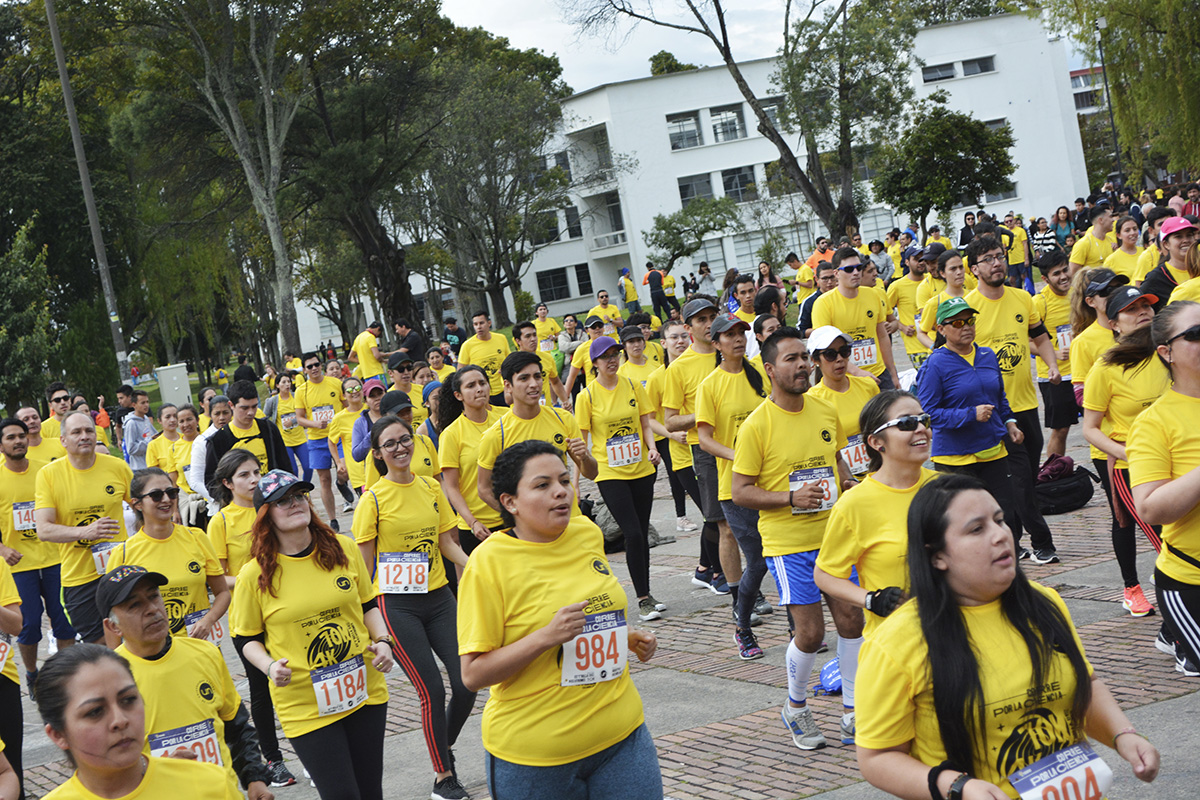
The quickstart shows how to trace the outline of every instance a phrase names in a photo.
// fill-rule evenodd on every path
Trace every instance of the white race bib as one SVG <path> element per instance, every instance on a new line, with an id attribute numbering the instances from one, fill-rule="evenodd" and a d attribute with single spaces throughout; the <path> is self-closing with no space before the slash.
<path id="1" fill-rule="evenodd" d="M 807 485 L 816 484 L 821 488 L 823 493 L 820 506 L 813 509 L 803 509 L 792 507 L 792 514 L 811 514 L 831 509 L 838 496 L 838 487 L 834 468 L 827 466 L 794 471 L 789 476 L 789 490 L 794 491 Z"/>
<path id="2" fill-rule="evenodd" d="M 1102 800 L 1113 783 L 1113 772 L 1101 757 L 1097 755 L 1087 743 L 1083 742 L 1055 752 L 1012 774 L 1008 779 L 1023 800 Z"/>
<path id="3" fill-rule="evenodd" d="M 539 341 L 539 351 L 552 351 L 554 348 L 554 339 L 544 339 Z"/>
<path id="4" fill-rule="evenodd" d="M 573 686 L 588 685 L 613 680 L 624 674 L 627 662 L 628 642 L 628 632 L 623 609 L 586 615 L 584 632 L 562 645 L 562 686 Z"/>
<path id="5" fill-rule="evenodd" d="M 1072 327 L 1070 324 L 1056 326 L 1057 349 L 1069 348 L 1073 339 Z"/>
<path id="6" fill-rule="evenodd" d="M 863 339 L 854 341 L 851 346 L 851 356 L 850 361 L 853 366 L 861 368 L 875 364 L 877 359 L 877 351 L 875 339 Z"/>
<path id="7" fill-rule="evenodd" d="M 321 405 L 313 408 L 313 421 L 319 423 L 329 423 L 333 421 L 336 412 L 335 411 L 333 405 Z"/>
<path id="8" fill-rule="evenodd" d="M 426 552 L 381 552 L 378 557 L 378 577 L 380 589 L 383 593 L 396 594 L 423 594 L 428 592 L 429 574 L 429 558 Z"/>
<path id="9" fill-rule="evenodd" d="M 641 437 L 633 434 L 611 437 L 606 442 L 606 458 L 610 467 L 618 467 L 637 463 L 641 461 Z"/>
<path id="10" fill-rule="evenodd" d="M 280 418 L 281 426 L 283 430 L 293 430 L 297 425 L 297 416 L 295 412 L 284 413 Z"/>
<path id="11" fill-rule="evenodd" d="M 223 766 L 219 745 L 215 729 L 215 723 L 211 718 L 193 724 L 157 733 L 149 733 L 147 739 L 153 757 L 168 757 L 180 748 L 196 753 L 196 761 Z"/>
<path id="12" fill-rule="evenodd" d="M 212 627 L 210 635 L 204 639 L 213 643 L 218 646 L 225 640 L 227 634 L 226 627 L 226 619 L 223 615 Z M 184 625 L 190 636 L 194 626 L 208 613 L 209 609 L 203 609 L 185 615 L 184 620 Z"/>
<path id="13" fill-rule="evenodd" d="M 363 656 L 359 655 L 335 665 L 314 669 L 310 672 L 318 707 L 318 714 L 322 716 L 341 713 L 355 708 L 367 700 L 366 668 Z"/>
<path id="14" fill-rule="evenodd" d="M 26 501 L 22 502 L 13 502 L 12 508 L 14 527 L 14 531 L 22 531 L 35 530 L 34 507 L 36 502 L 32 501 Z"/>
<path id="15" fill-rule="evenodd" d="M 840 451 L 850 470 L 853 475 L 865 474 L 868 470 L 869 459 L 863 438 L 860 434 L 848 437 L 848 445 Z"/>
<path id="16" fill-rule="evenodd" d="M 107 565 L 111 557 L 111 552 L 121 543 L 117 542 L 102 542 L 91 545 L 90 547 L 97 574 L 103 576 L 107 570 Z"/>
<path id="17" fill-rule="evenodd" d="M 12 649 L 12 635 L 0 633 L 0 671 L 2 671 L 11 655 Z"/>

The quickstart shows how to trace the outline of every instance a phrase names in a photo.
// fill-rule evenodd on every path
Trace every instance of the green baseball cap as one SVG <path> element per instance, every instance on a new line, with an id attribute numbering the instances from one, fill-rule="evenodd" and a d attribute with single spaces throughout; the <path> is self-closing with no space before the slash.
<path id="1" fill-rule="evenodd" d="M 970 306 L 963 297 L 951 297 L 939 304 L 937 309 L 936 320 L 936 324 L 942 324 L 947 320 L 965 311 L 970 311 L 974 313 L 978 313 L 978 311 Z"/>

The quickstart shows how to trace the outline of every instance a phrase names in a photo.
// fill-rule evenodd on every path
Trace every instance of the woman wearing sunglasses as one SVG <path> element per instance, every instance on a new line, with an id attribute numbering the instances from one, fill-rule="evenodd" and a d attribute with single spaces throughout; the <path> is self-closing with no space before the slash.
<path id="1" fill-rule="evenodd" d="M 881 391 L 873 379 L 847 374 L 851 356 L 851 339 L 832 325 L 815 329 L 806 343 L 820 380 L 808 393 L 830 403 L 837 411 L 839 422 L 849 443 L 842 451 L 842 455 L 854 476 L 864 475 L 868 470 L 869 459 L 860 427 L 859 416 L 867 402 Z"/>
<path id="2" fill-rule="evenodd" d="M 217 624 L 230 605 L 230 592 L 215 552 L 206 534 L 201 530 L 174 523 L 180 491 L 165 472 L 158 468 L 148 468 L 135 472 L 130 486 L 131 506 L 141 523 L 140 531 L 112 550 L 108 570 L 129 563 L 165 575 L 170 583 L 160 588 L 170 619 L 172 635 L 185 634 L 193 638 L 221 640 L 224 632 Z M 210 605 L 209 590 L 214 595 Z"/>
<path id="3" fill-rule="evenodd" d="M 357 378 L 352 377 L 342 380 L 342 390 L 345 407 L 335 415 L 329 427 L 328 444 L 333 460 L 337 484 L 345 502 L 342 511 L 346 512 L 351 510 L 356 493 L 365 483 L 365 466 L 363 460 L 355 460 L 352 451 L 352 433 L 355 423 L 361 415 L 365 404 L 363 382 Z"/>
<path id="4" fill-rule="evenodd" d="M 1175 641 L 1155 643 L 1162 650 L 1175 653 L 1177 671 L 1188 677 L 1200 675 L 1200 487 L 1200 429 L 1195 422 L 1200 418 L 1200 304 L 1186 300 L 1168 304 L 1155 318 L 1150 328 L 1158 356 L 1165 364 L 1174 383 L 1161 398 L 1139 415 L 1131 426 L 1126 446 L 1133 497 L 1137 511 L 1149 524 L 1162 525 L 1163 548 L 1157 556 L 1155 575 L 1156 593 L 1168 636 Z"/>
<path id="5" fill-rule="evenodd" d="M 1007 432 L 1017 444 L 1023 441 L 1023 434 L 1017 426 L 1004 391 L 1003 377 L 994 350 L 975 344 L 976 311 L 962 298 L 950 298 L 939 306 L 935 317 L 937 330 L 946 343 L 934 350 L 922 369 L 916 390 L 921 407 L 931 416 L 934 427 L 939 431 L 932 444 L 931 455 L 937 471 L 967 473 L 981 480 L 993 493 L 1008 519 L 1015 519 L 1015 505 L 1010 482 L 1004 438 Z"/>
<path id="6" fill-rule="evenodd" d="M 314 486 L 283 470 L 272 470 L 260 479 L 254 497 L 257 514 L 252 530 L 252 559 L 240 572 L 233 611 L 235 643 L 252 666 L 270 678 L 271 694 L 284 732 L 311 777 L 321 799 L 382 800 L 383 743 L 388 695 L 384 674 L 393 668 L 390 641 L 368 569 L 352 540 L 337 534 L 316 515 L 307 496 Z"/>
<path id="7" fill-rule="evenodd" d="M 371 432 L 373 456 L 386 465 L 386 474 L 365 492 L 354 515 L 352 532 L 364 562 L 375 577 L 380 606 L 395 657 L 420 697 L 422 728 L 435 774 L 432 796 L 436 800 L 461 800 L 468 796 L 455 775 L 451 750 L 474 706 L 475 694 L 463 685 L 457 649 L 457 605 L 447 579 L 443 558 L 464 569 L 468 558 L 455 539 L 455 514 L 436 479 L 414 475 L 411 467 L 416 443 L 410 425 L 395 416 L 386 416 L 374 425 Z M 451 690 L 449 705 L 437 660 L 445 667 Z"/>

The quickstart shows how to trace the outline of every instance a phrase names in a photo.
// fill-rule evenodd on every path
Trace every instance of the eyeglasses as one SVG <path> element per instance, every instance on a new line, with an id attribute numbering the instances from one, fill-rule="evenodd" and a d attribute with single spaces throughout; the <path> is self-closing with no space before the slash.
<path id="1" fill-rule="evenodd" d="M 303 501 L 307 501 L 307 493 L 303 492 L 294 492 L 296 493 L 287 494 L 273 504 L 277 507 L 283 509 L 289 508 L 298 502 Z"/>
<path id="2" fill-rule="evenodd" d="M 70 396 L 68 395 L 64 395 L 52 398 L 51 398 L 50 402 L 54 403 L 67 402 Z"/>
<path id="3" fill-rule="evenodd" d="M 1177 339 L 1182 338 L 1186 341 L 1194 343 L 1200 341 L 1200 325 L 1195 325 L 1169 338 L 1166 343 L 1169 345 Z"/>
<path id="4" fill-rule="evenodd" d="M 410 372 L 414 369 L 411 364 L 405 363 L 393 369 L 393 371 L 400 372 Z"/>
<path id="5" fill-rule="evenodd" d="M 859 272 L 863 270 L 863 265 L 859 264 L 853 264 L 839 267 L 839 270 L 843 272 Z"/>
<path id="6" fill-rule="evenodd" d="M 307 364 L 305 365 L 305 369 L 311 370 L 314 369 L 321 369 L 321 365 L 318 361 L 317 363 Z"/>
<path id="7" fill-rule="evenodd" d="M 345 394 L 350 395 L 355 395 L 363 393 L 362 387 L 353 387 L 344 390 Z"/>
<path id="8" fill-rule="evenodd" d="M 999 255 L 991 254 L 993 255 L 980 256 L 974 263 L 981 265 L 1005 263 L 1004 255 Z"/>
<path id="9" fill-rule="evenodd" d="M 177 499 L 181 490 L 177 487 L 172 487 L 167 489 L 156 489 L 138 496 L 138 499 L 150 498 L 152 502 L 157 503 L 163 501 L 164 496 L 171 500 Z"/>
<path id="10" fill-rule="evenodd" d="M 904 415 L 885 423 L 873 431 L 871 435 L 876 435 L 889 428 L 895 427 L 904 432 L 912 432 L 916 430 L 919 424 L 930 430 L 932 426 L 931 416 L 927 413 L 923 413 L 918 415 Z"/>
<path id="11" fill-rule="evenodd" d="M 391 440 L 380 444 L 380 450 L 388 452 L 392 452 L 401 447 L 407 448 L 413 444 L 414 438 L 412 435 L 406 434 L 395 440 Z"/>
<path id="12" fill-rule="evenodd" d="M 852 352 L 852 347 L 848 344 L 838 348 L 829 348 L 818 352 L 819 357 L 827 361 L 831 362 L 835 361 L 838 357 L 849 359 Z"/>
<path id="13" fill-rule="evenodd" d="M 962 318 L 949 320 L 941 324 L 943 324 L 958 329 L 968 326 L 973 328 L 976 324 L 976 316 L 972 316 L 964 319 Z"/>

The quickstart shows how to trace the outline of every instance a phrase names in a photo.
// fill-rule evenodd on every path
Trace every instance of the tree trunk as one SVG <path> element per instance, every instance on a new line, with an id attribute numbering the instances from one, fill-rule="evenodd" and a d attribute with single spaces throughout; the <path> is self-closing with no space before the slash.
<path id="1" fill-rule="evenodd" d="M 854 165 L 850 117 L 848 110 L 850 103 L 849 93 L 844 75 L 845 61 L 844 44 L 839 50 L 839 107 L 841 111 L 838 122 L 838 159 L 841 189 L 831 233 L 837 232 L 837 236 L 853 236 L 858 230 L 858 219 L 855 213 L 853 196 L 854 174 Z"/>
<path id="2" fill-rule="evenodd" d="M 381 321 L 387 327 L 397 319 L 406 318 L 416 326 L 423 327 L 419 318 L 414 312 L 413 298 L 405 265 L 405 251 L 391 236 L 380 220 L 377 212 L 373 206 L 363 203 L 342 218 L 342 222 L 351 238 L 360 249 L 373 288 L 386 319 Z"/>
<path id="3" fill-rule="evenodd" d="M 498 283 L 493 283 L 485 288 L 492 307 L 493 326 L 497 328 L 509 327 L 514 323 L 509 315 L 508 306 L 504 291 L 504 286 Z"/>

